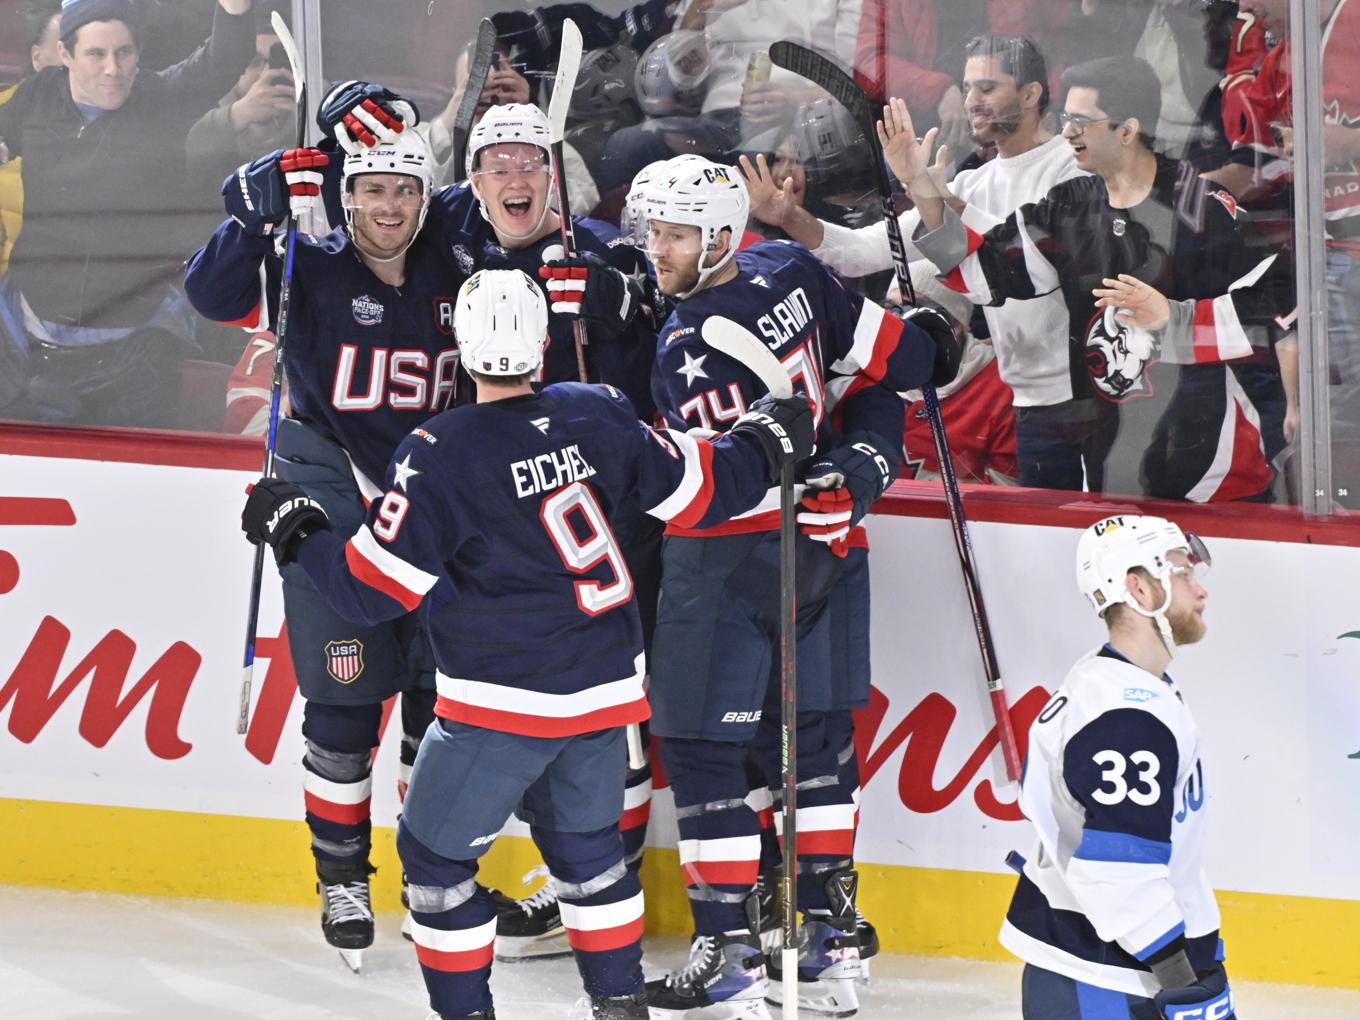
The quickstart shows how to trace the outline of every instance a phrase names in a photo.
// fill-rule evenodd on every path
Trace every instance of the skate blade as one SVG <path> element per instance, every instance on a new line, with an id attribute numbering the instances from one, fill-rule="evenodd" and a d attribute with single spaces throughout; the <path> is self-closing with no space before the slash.
<path id="1" fill-rule="evenodd" d="M 572 955 L 572 951 L 564 929 L 543 936 L 519 938 L 515 937 L 497 936 L 495 941 L 494 956 L 497 961 L 511 963 L 560 958 Z"/>
<path id="2" fill-rule="evenodd" d="M 337 949 L 338 952 L 345 965 L 355 974 L 359 974 L 361 970 L 363 949 Z"/>
<path id="3" fill-rule="evenodd" d="M 806 982 L 800 981 L 798 987 L 798 1011 L 825 1017 L 846 1018 L 857 1016 L 859 1005 L 854 979 L 841 979 Z M 784 999 L 783 982 L 771 978 L 767 1000 L 771 1005 L 782 1006 Z"/>
<path id="4" fill-rule="evenodd" d="M 765 999 L 759 998 L 738 1000 L 729 1000 L 694 1009 L 679 1011 L 649 1007 L 649 1020 L 772 1020 Z"/>
<path id="5" fill-rule="evenodd" d="M 860 985 L 867 986 L 870 982 L 870 961 L 861 957 L 860 966 L 861 970 L 857 980 Z"/>

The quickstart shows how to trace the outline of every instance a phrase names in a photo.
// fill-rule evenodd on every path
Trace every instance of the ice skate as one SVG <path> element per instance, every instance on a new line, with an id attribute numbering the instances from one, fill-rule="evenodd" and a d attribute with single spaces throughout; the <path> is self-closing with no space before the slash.
<path id="1" fill-rule="evenodd" d="M 833 926 L 829 915 L 810 914 L 800 929 L 800 947 L 798 957 L 797 993 L 800 1012 L 842 1018 L 856 1016 L 859 1004 L 855 984 L 861 975 L 858 940 L 852 925 L 848 931 Z M 785 988 L 779 955 L 773 955 L 769 963 L 769 1001 L 777 1006 L 784 1002 Z"/>
<path id="2" fill-rule="evenodd" d="M 632 995 L 612 997 L 597 996 L 579 998 L 574 1006 L 569 1020 L 649 1020 L 647 995 L 645 991 Z"/>
<path id="3" fill-rule="evenodd" d="M 355 973 L 359 973 L 362 965 L 362 950 L 372 945 L 374 938 L 374 918 L 371 906 L 368 877 L 356 880 L 331 884 L 318 880 L 317 888 L 320 896 L 322 913 L 321 920 L 322 930 L 327 942 L 338 950 L 344 963 Z"/>
<path id="4" fill-rule="evenodd" d="M 667 977 L 647 982 L 647 991 L 651 1017 L 655 1020 L 769 1020 L 769 1013 L 764 1001 L 768 988 L 763 953 L 756 935 L 696 936 L 692 943 L 689 959 L 681 969 Z"/>
<path id="5" fill-rule="evenodd" d="M 866 919 L 862 912 L 856 907 L 855 913 L 856 919 L 856 933 L 858 937 L 861 966 L 860 984 L 868 984 L 870 975 L 870 959 L 878 954 L 880 950 L 880 942 L 874 925 Z"/>
<path id="6" fill-rule="evenodd" d="M 781 871 L 772 871 L 758 876 L 753 896 L 757 918 L 757 930 L 763 951 L 768 955 L 778 953 L 782 945 L 782 935 L 781 912 L 779 891 L 781 879 Z"/>
<path id="7" fill-rule="evenodd" d="M 542 887 L 526 898 L 517 900 L 492 892 L 497 904 L 497 933 L 495 943 L 495 959 L 507 962 L 554 958 L 570 955 L 571 950 L 561 918 L 556 895 L 550 878 Z M 527 872 L 522 881 L 526 886 L 536 878 L 549 876 L 545 865 Z"/>

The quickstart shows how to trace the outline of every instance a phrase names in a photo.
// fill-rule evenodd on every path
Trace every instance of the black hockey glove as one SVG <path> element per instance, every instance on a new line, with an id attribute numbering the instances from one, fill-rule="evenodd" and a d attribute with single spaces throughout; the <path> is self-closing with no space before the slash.
<path id="1" fill-rule="evenodd" d="M 420 121 L 418 110 L 412 102 L 382 86 L 365 82 L 350 80 L 334 86 L 323 99 L 317 115 L 318 126 L 346 152 L 353 154 L 382 143 L 392 143 L 405 128 L 415 127 Z"/>
<path id="2" fill-rule="evenodd" d="M 538 273 L 546 282 L 552 312 L 573 319 L 579 317 L 598 326 L 606 336 L 615 336 L 628 326 L 639 309 L 644 295 L 637 283 L 593 253 L 581 252 L 567 259 L 561 245 L 550 245 L 543 250 L 544 263 Z"/>
<path id="3" fill-rule="evenodd" d="M 833 449 L 810 464 L 803 475 L 807 486 L 797 518 L 801 531 L 812 540 L 828 543 L 838 555 L 845 555 L 844 540 L 851 529 L 863 519 L 872 504 L 892 481 L 888 462 L 870 442 L 856 441 Z"/>
<path id="4" fill-rule="evenodd" d="M 226 177 L 221 190 L 226 211 L 247 233 L 262 237 L 270 235 L 289 213 L 288 185 L 280 162 L 285 150 L 278 150 L 243 165 Z"/>
<path id="5" fill-rule="evenodd" d="M 784 466 L 794 464 L 810 456 L 815 448 L 815 429 L 811 407 L 806 397 L 799 393 L 787 398 L 776 398 L 767 394 L 753 402 L 747 412 L 738 418 L 727 434 L 733 436 L 749 436 L 757 442 L 765 455 L 768 467 L 767 481 L 772 485 L 779 481 L 781 470 Z"/>
<path id="6" fill-rule="evenodd" d="M 1164 989 L 1155 996 L 1155 1002 L 1165 1020 L 1236 1020 L 1232 995 L 1224 970 L 1220 967 L 1214 971 L 1201 974 L 1196 984 L 1186 987 Z"/>
<path id="7" fill-rule="evenodd" d="M 900 313 L 903 319 L 918 327 L 929 336 L 935 345 L 935 354 L 930 384 L 933 388 L 939 388 L 954 380 L 958 373 L 963 353 L 963 346 L 948 317 L 934 307 L 923 306 L 907 309 Z"/>
<path id="8" fill-rule="evenodd" d="M 283 566 L 295 560 L 302 541 L 309 535 L 329 528 L 329 519 L 322 506 L 297 486 L 280 479 L 266 477 L 257 481 L 251 489 L 242 514 L 242 529 L 251 544 L 267 543 L 273 548 L 277 565 Z"/>

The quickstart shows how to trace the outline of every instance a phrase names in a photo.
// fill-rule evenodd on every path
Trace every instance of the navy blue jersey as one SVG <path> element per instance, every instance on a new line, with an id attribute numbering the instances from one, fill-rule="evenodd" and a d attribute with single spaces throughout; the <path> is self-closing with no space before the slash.
<path id="1" fill-rule="evenodd" d="M 541 285 L 547 299 L 546 282 L 539 278 L 544 249 L 562 243 L 557 231 L 523 248 L 507 249 L 500 245 L 467 181 L 437 190 L 431 204 L 428 224 L 435 225 L 458 264 L 468 273 L 483 269 L 520 269 Z M 656 340 L 654 325 L 643 309 L 623 332 L 610 336 L 591 326 L 585 353 L 588 381 L 608 383 L 622 389 L 645 420 L 650 420 L 653 412 L 649 381 Z M 638 280 L 647 272 L 635 249 L 615 236 L 602 238 L 605 226 L 598 221 L 572 217 L 577 250 L 594 254 Z M 542 378 L 545 383 L 579 381 L 572 320 L 556 315 L 549 315 L 549 343 L 545 352 Z"/>
<path id="2" fill-rule="evenodd" d="M 767 389 L 745 366 L 707 346 L 702 337 L 702 324 L 710 315 L 721 315 L 738 322 L 764 341 L 782 363 L 797 390 L 806 393 L 813 402 L 821 451 L 840 444 L 830 416 L 833 402 L 854 399 L 854 393 L 871 386 L 890 391 L 886 405 L 900 404 L 895 391 L 917 388 L 930 380 L 935 346 L 926 334 L 845 286 L 838 276 L 801 245 L 784 240 L 757 243 L 735 255 L 738 277 L 677 302 L 659 334 L 653 388 L 658 411 L 670 427 L 723 431 Z M 770 530 L 777 526 L 777 495 L 773 493 L 751 514 L 707 533 L 731 533 Z M 890 449 L 899 444 L 894 431 L 884 437 Z"/>
<path id="3" fill-rule="evenodd" d="M 459 360 L 452 328 L 454 300 L 465 275 L 424 229 L 406 253 L 406 281 L 399 289 L 381 281 L 362 261 L 342 228 L 322 238 L 297 237 L 284 359 L 292 416 L 310 425 L 344 449 L 354 465 L 365 499 L 374 496 L 395 447 L 412 428 L 455 403 Z M 282 270 L 273 239 L 251 236 L 233 220 L 227 220 L 190 260 L 185 278 L 186 292 L 197 310 L 208 318 L 253 329 L 275 329 Z"/>
<path id="4" fill-rule="evenodd" d="M 567 383 L 547 387 L 538 394 L 461 407 L 430 420 L 401 442 L 386 478 L 386 494 L 371 505 L 368 521 L 352 537 L 325 531 L 304 543 L 299 562 L 337 610 L 355 621 L 377 622 L 423 605 L 439 672 L 437 713 L 448 719 L 534 736 L 562 736 L 640 721 L 648 715 L 642 684 L 642 644 L 633 583 L 608 521 L 618 509 L 639 507 L 660 520 L 695 526 L 719 521 L 752 505 L 766 492 L 767 463 L 754 441 L 741 436 L 705 440 L 641 424 L 627 398 L 614 388 Z"/>

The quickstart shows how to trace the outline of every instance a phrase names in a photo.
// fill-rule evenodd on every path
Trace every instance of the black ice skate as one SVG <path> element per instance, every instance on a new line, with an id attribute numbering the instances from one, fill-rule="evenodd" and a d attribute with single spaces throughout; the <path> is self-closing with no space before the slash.
<path id="1" fill-rule="evenodd" d="M 497 924 L 495 946 L 495 959 L 507 962 L 518 962 L 567 956 L 572 953 L 561 918 L 557 898 L 546 865 L 527 872 L 521 882 L 527 886 L 537 877 L 549 878 L 544 885 L 524 900 L 515 900 L 493 891 L 493 898 L 497 907 Z"/>
<path id="2" fill-rule="evenodd" d="M 826 875 L 825 882 L 830 910 L 806 912 L 800 932 L 796 986 L 799 1012 L 847 1019 L 857 1014 L 859 1002 L 855 984 L 863 975 L 857 926 L 858 914 L 854 903 L 857 886 L 857 873 L 849 869 L 842 869 Z M 770 956 L 770 1002 L 782 1005 L 786 991 L 781 958 Z"/>
<path id="3" fill-rule="evenodd" d="M 362 963 L 362 950 L 372 945 L 374 938 L 374 922 L 367 874 L 360 872 L 347 875 L 332 872 L 320 877 L 317 886 L 321 904 L 321 926 L 327 942 L 339 951 L 342 959 L 351 970 L 358 974 Z"/>
<path id="4" fill-rule="evenodd" d="M 757 935 L 696 936 L 692 943 L 689 959 L 681 969 L 664 978 L 647 982 L 647 992 L 653 1017 L 673 1017 L 677 1020 L 770 1020 L 765 1000 L 768 989 L 764 956 Z"/>

